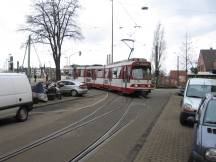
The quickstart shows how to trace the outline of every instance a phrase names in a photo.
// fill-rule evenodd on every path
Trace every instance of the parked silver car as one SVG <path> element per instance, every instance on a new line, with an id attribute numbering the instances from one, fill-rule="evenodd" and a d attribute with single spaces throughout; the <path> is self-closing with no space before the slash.
<path id="1" fill-rule="evenodd" d="M 188 162 L 212 162 L 216 161 L 216 128 L 215 130 L 216 124 L 216 97 L 215 93 L 213 94 L 207 94 L 205 98 L 203 98 L 195 118 L 190 118 L 189 122 L 190 122 L 191 125 L 195 123 L 196 123 L 194 133 L 194 143 L 192 153 Z"/>
<path id="2" fill-rule="evenodd" d="M 71 95 L 72 96 L 76 96 L 86 94 L 88 92 L 87 85 L 76 80 L 63 80 L 56 83 L 61 86 L 58 87 L 60 87 L 60 91 L 62 94 L 66 94 L 66 93 Z"/>
<path id="3" fill-rule="evenodd" d="M 187 119 L 192 116 L 194 117 L 197 111 L 201 101 L 204 96 L 205 98 L 206 93 L 215 92 L 216 92 L 216 81 L 215 79 L 197 78 L 192 78 L 188 80 L 185 90 L 183 99 L 181 111 L 180 116 L 180 122 L 182 125 L 186 125 L 187 123 Z"/>

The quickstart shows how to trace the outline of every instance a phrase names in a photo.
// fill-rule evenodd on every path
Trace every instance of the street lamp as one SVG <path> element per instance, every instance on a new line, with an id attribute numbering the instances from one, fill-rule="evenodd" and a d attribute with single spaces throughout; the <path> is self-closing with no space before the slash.
<path id="1" fill-rule="evenodd" d="M 140 9 L 144 10 L 148 10 L 148 7 L 146 6 L 144 6 Z"/>
<path id="2" fill-rule="evenodd" d="M 82 53 L 83 52 L 79 51 L 74 53 L 70 55 L 69 56 L 69 66 L 70 64 L 70 57 L 78 53 L 80 57 Z"/>

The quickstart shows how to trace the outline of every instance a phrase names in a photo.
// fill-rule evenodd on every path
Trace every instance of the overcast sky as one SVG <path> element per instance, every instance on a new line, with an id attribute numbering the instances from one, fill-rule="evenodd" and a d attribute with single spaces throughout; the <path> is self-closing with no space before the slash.
<path id="1" fill-rule="evenodd" d="M 187 31 L 192 43 L 194 60 L 197 60 L 200 49 L 216 48 L 216 0 L 158 0 L 114 0 L 114 61 L 119 61 L 127 58 L 129 54 L 129 48 L 120 39 L 135 39 L 135 50 L 131 57 L 144 57 L 150 60 L 154 31 L 159 21 L 165 28 L 165 39 L 167 43 L 166 57 L 163 67 L 167 72 L 172 69 L 176 69 L 177 63 L 177 57 L 181 52 L 180 50 Z M 68 56 L 75 53 L 70 59 L 70 64 L 105 64 L 107 55 L 111 52 L 111 0 L 80 0 L 81 8 L 79 11 L 79 24 L 82 30 L 84 36 L 83 40 L 74 42 L 73 40 L 66 41 L 63 46 L 63 54 L 61 64 L 63 66 L 69 63 Z M 19 60 L 21 66 L 25 51 L 23 44 L 28 40 L 27 35 L 21 32 L 17 31 L 25 22 L 26 15 L 32 10 L 31 5 L 33 1 L 29 0 L 23 0 L 17 1 L 11 0 L 1 1 L 0 10 L 0 53 L 1 57 L 0 62 L 0 69 L 6 68 L 6 60 L 9 54 L 13 54 L 15 62 Z M 36 54 L 37 53 L 42 64 L 54 67 L 54 64 L 49 47 L 35 44 L 36 51 L 32 46 L 31 66 L 35 67 L 40 65 Z M 149 10 L 140 10 L 144 6 L 148 6 Z M 82 51 L 82 55 L 78 56 L 78 51 Z M 140 26 L 138 29 L 133 26 Z M 23 63 L 26 65 L 27 61 Z"/>

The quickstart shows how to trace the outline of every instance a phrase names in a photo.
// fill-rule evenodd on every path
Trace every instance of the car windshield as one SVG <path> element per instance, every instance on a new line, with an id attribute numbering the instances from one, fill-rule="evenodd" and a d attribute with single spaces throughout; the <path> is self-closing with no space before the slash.
<path id="1" fill-rule="evenodd" d="M 132 77 L 135 79 L 142 79 L 147 76 L 149 76 L 151 72 L 150 73 L 150 68 L 146 67 L 136 67 L 132 69 Z"/>
<path id="2" fill-rule="evenodd" d="M 189 85 L 187 89 L 187 97 L 193 97 L 200 98 L 204 97 L 206 93 L 212 92 L 216 92 L 216 86 L 208 85 Z"/>
<path id="3" fill-rule="evenodd" d="M 204 123 L 209 124 L 216 124 L 216 100 L 210 100 L 207 106 L 206 113 L 205 111 Z"/>

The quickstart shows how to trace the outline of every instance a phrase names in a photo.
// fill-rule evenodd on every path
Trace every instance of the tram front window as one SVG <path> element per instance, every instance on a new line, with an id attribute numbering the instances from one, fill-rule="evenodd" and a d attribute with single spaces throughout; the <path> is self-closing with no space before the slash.
<path id="1" fill-rule="evenodd" d="M 136 67 L 132 69 L 132 77 L 135 79 L 144 79 L 145 77 L 150 75 L 150 69 L 146 67 Z"/>

